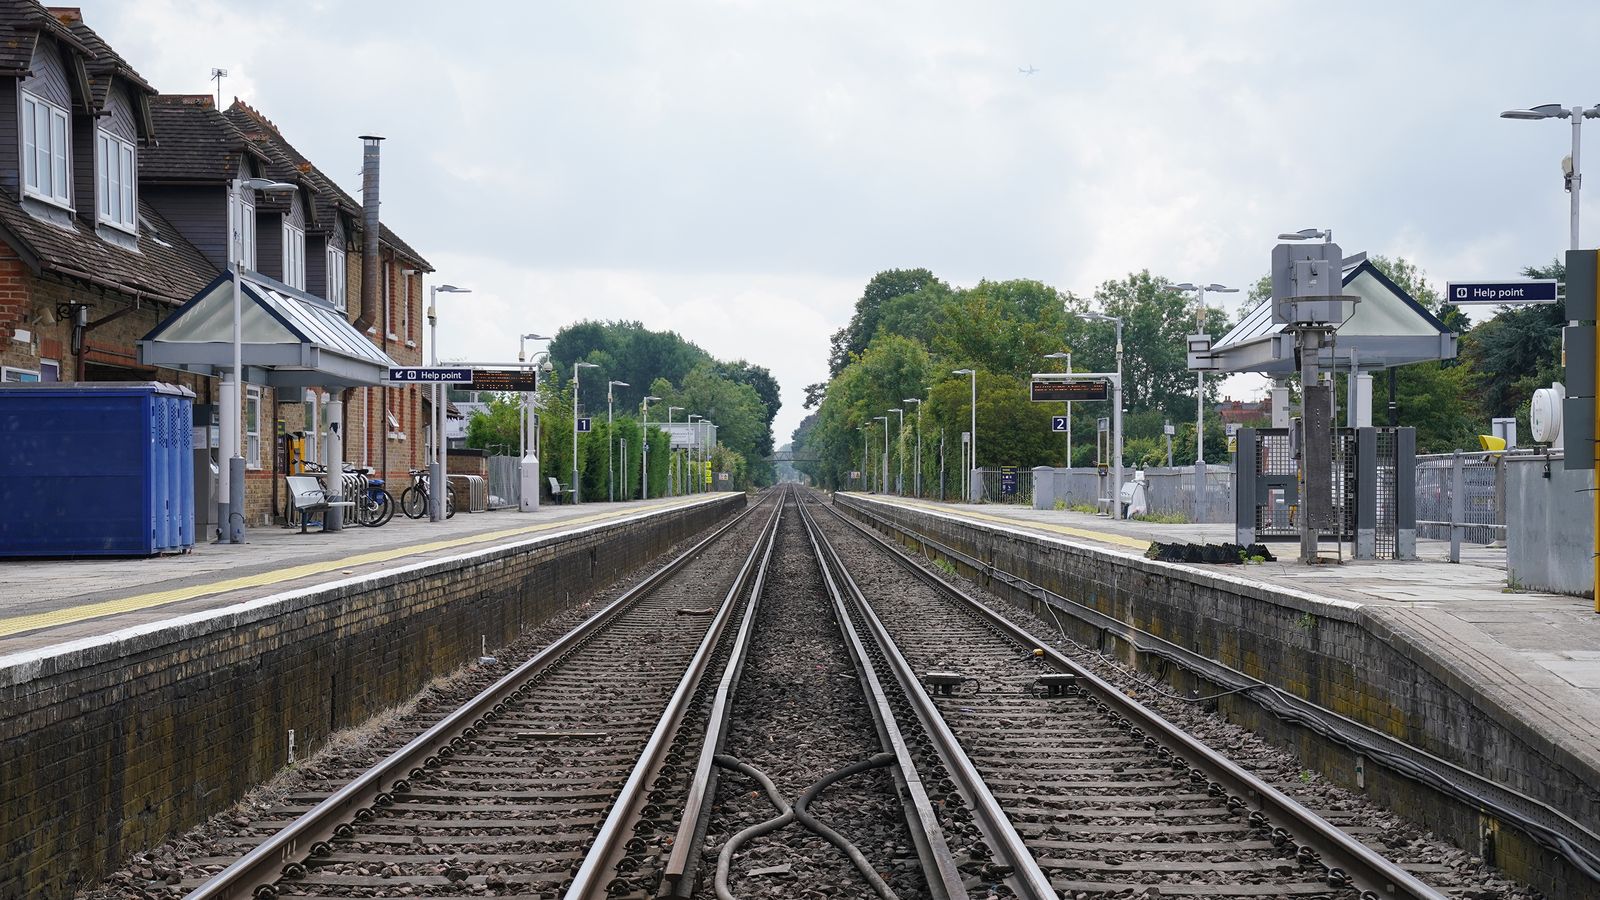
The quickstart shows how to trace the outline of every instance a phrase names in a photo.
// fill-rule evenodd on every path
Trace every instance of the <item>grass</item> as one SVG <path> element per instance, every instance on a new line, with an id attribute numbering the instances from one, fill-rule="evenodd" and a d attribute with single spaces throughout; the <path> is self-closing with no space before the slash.
<path id="1" fill-rule="evenodd" d="M 942 571 L 949 575 L 956 575 L 956 566 L 945 558 L 941 557 L 933 560 L 933 565 Z"/>
<path id="2" fill-rule="evenodd" d="M 1132 517 L 1134 520 L 1162 524 L 1188 524 L 1188 517 L 1180 512 L 1145 512 Z"/>
<path id="3" fill-rule="evenodd" d="M 1075 512 L 1096 515 L 1099 511 L 1098 507 L 1092 504 L 1082 503 L 1072 504 L 1068 509 Z"/>

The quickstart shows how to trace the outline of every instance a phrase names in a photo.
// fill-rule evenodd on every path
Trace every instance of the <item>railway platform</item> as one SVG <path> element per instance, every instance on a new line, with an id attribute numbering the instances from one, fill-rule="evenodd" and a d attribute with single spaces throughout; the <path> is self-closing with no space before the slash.
<path id="1" fill-rule="evenodd" d="M 1503 550 L 1474 548 L 1452 565 L 1444 542 L 1419 541 L 1419 561 L 1306 566 L 1294 561 L 1224 565 L 1175 564 L 1145 558 L 1150 542 L 1231 542 L 1231 527 L 1116 521 L 1089 514 L 994 504 L 952 504 L 892 496 L 840 493 L 835 504 L 931 555 L 951 550 L 965 573 L 1030 605 L 1040 588 L 1073 601 L 1058 608 L 1084 607 L 1086 619 L 1072 626 L 1123 657 L 1143 657 L 1151 646 L 1165 642 L 1167 662 L 1190 653 L 1456 764 L 1464 770 L 1538 799 L 1590 831 L 1600 831 L 1600 617 L 1586 598 L 1521 591 L 1508 583 Z M 1356 753 L 1328 752 L 1290 734 L 1308 760 L 1355 787 L 1373 771 Z M 1405 784 L 1381 787 L 1404 806 Z M 1479 823 L 1461 822 L 1458 832 L 1476 831 Z"/>

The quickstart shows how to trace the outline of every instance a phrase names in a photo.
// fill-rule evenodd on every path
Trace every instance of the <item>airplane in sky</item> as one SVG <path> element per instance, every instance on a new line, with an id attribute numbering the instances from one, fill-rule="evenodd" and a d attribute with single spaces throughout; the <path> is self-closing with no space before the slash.
<path id="1" fill-rule="evenodd" d="M 1018 72 L 1026 76 L 1031 76 L 1037 73 L 1038 70 L 1030 64 L 1026 68 L 1020 67 L 1018 68 Z"/>

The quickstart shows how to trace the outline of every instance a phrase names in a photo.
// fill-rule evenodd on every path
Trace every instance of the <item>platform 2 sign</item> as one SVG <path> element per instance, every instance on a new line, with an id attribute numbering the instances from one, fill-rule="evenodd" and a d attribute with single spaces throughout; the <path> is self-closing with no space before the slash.
<path id="1" fill-rule="evenodd" d="M 1066 416 L 1062 415 L 1060 416 L 1052 416 L 1051 428 L 1052 432 L 1058 433 L 1070 431 L 1070 419 Z"/>
<path id="2" fill-rule="evenodd" d="M 1062 381 L 1032 381 L 1030 388 L 1030 400 L 1037 402 L 1057 402 L 1102 401 L 1109 399 L 1109 382 L 1104 379 L 1096 380 Z"/>
<path id="3" fill-rule="evenodd" d="M 471 382 L 474 390 L 513 392 L 532 392 L 537 390 L 537 374 L 532 371 L 517 371 L 473 369 Z"/>
<path id="4" fill-rule="evenodd" d="M 455 367 L 389 367 L 387 380 L 398 383 L 426 383 L 469 384 L 473 382 L 473 370 L 469 368 Z"/>
<path id="5" fill-rule="evenodd" d="M 1471 283 L 1448 282 L 1446 286 L 1445 303 L 1458 305 L 1505 305 L 1552 304 L 1558 301 L 1558 282 L 1554 279 L 1524 279 L 1524 280 Z"/>

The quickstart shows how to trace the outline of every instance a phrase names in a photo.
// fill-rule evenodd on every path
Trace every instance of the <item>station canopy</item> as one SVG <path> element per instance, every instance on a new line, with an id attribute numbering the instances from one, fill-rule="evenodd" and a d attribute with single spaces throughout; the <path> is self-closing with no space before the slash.
<path id="1" fill-rule="evenodd" d="M 242 302 L 242 358 L 246 373 L 245 382 L 285 388 L 300 387 L 344 388 L 380 385 L 395 362 L 350 324 L 343 313 L 321 299 L 248 270 L 241 274 Z M 233 301 L 233 275 L 225 271 L 137 343 L 142 364 L 209 374 L 232 369 Z"/>
<path id="2" fill-rule="evenodd" d="M 1348 371 L 1352 368 L 1371 371 L 1432 360 L 1455 358 L 1458 339 L 1445 325 L 1362 255 L 1349 260 L 1342 273 L 1343 294 L 1359 298 L 1350 317 L 1337 329 L 1332 344 L 1319 350 L 1318 366 L 1325 370 Z M 1217 371 L 1286 376 L 1297 371 L 1294 334 L 1287 333 L 1285 324 L 1273 321 L 1271 302 L 1263 302 L 1210 348 Z"/>

